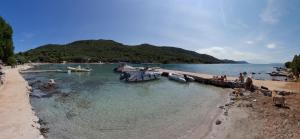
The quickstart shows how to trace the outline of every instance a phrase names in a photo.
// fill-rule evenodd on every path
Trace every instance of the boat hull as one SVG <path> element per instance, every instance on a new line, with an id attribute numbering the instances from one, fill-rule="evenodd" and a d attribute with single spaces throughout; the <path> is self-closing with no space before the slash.
<path id="1" fill-rule="evenodd" d="M 67 69 L 73 72 L 90 72 L 92 70 L 90 69 L 80 69 L 71 67 L 67 67 Z"/>

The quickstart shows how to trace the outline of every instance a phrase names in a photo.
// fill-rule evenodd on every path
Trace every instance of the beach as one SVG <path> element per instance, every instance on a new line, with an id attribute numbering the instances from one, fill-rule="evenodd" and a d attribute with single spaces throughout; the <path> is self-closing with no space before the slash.
<path id="1" fill-rule="evenodd" d="M 255 85 L 262 85 L 266 86 L 270 89 L 281 90 L 293 92 L 293 94 L 286 96 L 285 95 L 287 106 L 283 107 L 278 107 L 273 105 L 272 97 L 265 96 L 258 92 L 253 93 L 246 97 L 243 97 L 228 107 L 227 115 L 221 114 L 216 118 L 222 122 L 220 125 L 213 124 L 211 132 L 204 139 L 213 139 L 217 138 L 228 139 L 259 139 L 270 138 L 283 139 L 287 138 L 292 139 L 296 139 L 300 138 L 300 131 L 299 133 L 300 125 L 300 96 L 299 92 L 300 82 L 290 82 L 268 81 L 255 81 Z"/>
<path id="2" fill-rule="evenodd" d="M 4 84 L 0 90 L 0 115 L 1 119 L 0 124 L 0 138 L 3 139 L 43 139 L 43 137 L 40 133 L 39 129 L 38 118 L 34 113 L 31 106 L 29 98 L 28 84 L 27 83 L 20 74 L 18 70 L 21 68 L 26 68 L 26 66 L 19 66 L 21 67 L 6 70 L 6 80 Z"/>

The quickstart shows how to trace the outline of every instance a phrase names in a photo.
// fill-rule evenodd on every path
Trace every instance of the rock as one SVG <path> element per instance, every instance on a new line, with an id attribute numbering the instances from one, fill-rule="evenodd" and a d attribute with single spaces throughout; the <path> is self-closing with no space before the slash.
<path id="1" fill-rule="evenodd" d="M 227 109 L 224 113 L 225 116 L 228 116 L 228 111 Z"/>
<path id="2" fill-rule="evenodd" d="M 267 102 L 263 102 L 263 105 L 267 104 Z"/>
<path id="3" fill-rule="evenodd" d="M 249 103 L 244 106 L 248 107 L 253 107 L 252 103 Z"/>
<path id="4" fill-rule="evenodd" d="M 238 104 L 237 107 L 241 107 L 241 104 Z"/>
<path id="5" fill-rule="evenodd" d="M 226 108 L 224 106 L 219 106 L 218 108 L 222 109 Z"/>
<path id="6" fill-rule="evenodd" d="M 54 80 L 55 79 L 51 79 L 48 81 L 48 85 L 51 85 L 49 86 L 56 84 Z"/>
<path id="7" fill-rule="evenodd" d="M 44 125 L 49 124 L 41 119 L 39 119 L 38 122 L 40 125 Z"/>
<path id="8" fill-rule="evenodd" d="M 290 92 L 282 91 L 278 91 L 278 95 L 286 96 L 292 94 Z"/>
<path id="9" fill-rule="evenodd" d="M 251 78 L 247 77 L 246 81 L 244 85 L 246 90 L 250 90 L 252 93 L 254 91 L 254 87 L 253 82 Z"/>
<path id="10" fill-rule="evenodd" d="M 49 128 L 40 128 L 40 131 L 43 136 L 47 136 L 45 135 L 49 132 Z"/>
<path id="11" fill-rule="evenodd" d="M 269 90 L 261 89 L 260 91 L 265 95 L 263 96 L 267 96 L 271 97 L 272 96 L 272 92 Z"/>
<path id="12" fill-rule="evenodd" d="M 261 89 L 269 90 L 267 87 L 263 86 L 261 86 Z"/>
<path id="13" fill-rule="evenodd" d="M 219 120 L 217 120 L 215 124 L 218 125 L 220 125 L 222 122 Z"/>

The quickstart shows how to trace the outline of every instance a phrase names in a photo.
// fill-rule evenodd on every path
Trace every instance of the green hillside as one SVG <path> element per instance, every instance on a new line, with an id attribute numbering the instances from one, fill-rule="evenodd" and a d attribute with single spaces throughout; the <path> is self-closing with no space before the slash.
<path id="1" fill-rule="evenodd" d="M 17 54 L 17 57 L 22 57 L 33 62 L 59 62 L 63 61 L 74 62 L 96 62 L 100 61 L 105 62 L 120 62 L 143 63 L 235 63 L 234 61 L 228 60 L 221 60 L 209 55 L 196 53 L 196 52 L 174 47 L 161 47 L 148 44 L 144 44 L 131 46 L 122 44 L 111 40 L 82 40 L 80 41 L 76 41 L 65 45 L 51 44 L 46 45 Z"/>

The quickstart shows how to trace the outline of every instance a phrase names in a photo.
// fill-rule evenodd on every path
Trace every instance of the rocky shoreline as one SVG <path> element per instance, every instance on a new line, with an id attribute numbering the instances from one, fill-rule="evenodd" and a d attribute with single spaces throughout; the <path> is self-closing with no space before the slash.
<path id="1" fill-rule="evenodd" d="M 219 116 L 213 124 L 213 127 L 211 131 L 205 138 L 209 139 L 218 138 L 237 139 L 242 138 L 249 139 L 258 138 L 256 139 L 267 138 L 285 138 L 296 139 L 300 138 L 300 106 L 299 108 L 300 100 L 300 96 L 299 92 L 289 92 L 283 91 L 286 99 L 286 106 L 279 106 L 274 104 L 271 96 L 266 94 L 260 89 L 253 92 L 246 91 L 241 89 L 242 95 L 238 96 L 234 93 L 230 93 L 230 100 L 224 105 L 219 107 L 224 113 Z"/>

